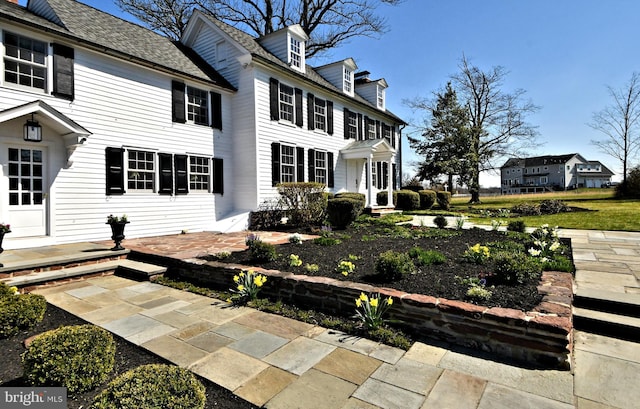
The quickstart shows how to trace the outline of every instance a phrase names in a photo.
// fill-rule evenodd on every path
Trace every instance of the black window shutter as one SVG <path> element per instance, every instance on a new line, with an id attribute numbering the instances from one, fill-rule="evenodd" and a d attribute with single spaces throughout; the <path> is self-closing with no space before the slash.
<path id="1" fill-rule="evenodd" d="M 395 126 L 393 125 L 390 126 L 391 132 L 391 141 L 392 147 L 396 148 L 396 143 Z"/>
<path id="2" fill-rule="evenodd" d="M 211 102 L 212 128 L 222 130 L 222 99 L 221 94 L 211 91 L 210 94 L 211 98 Z"/>
<path id="3" fill-rule="evenodd" d="M 160 153 L 158 154 L 159 168 L 159 194 L 173 194 L 173 159 L 172 154 Z"/>
<path id="4" fill-rule="evenodd" d="M 315 150 L 313 149 L 309 149 L 308 152 L 308 175 L 309 182 L 315 182 Z"/>
<path id="5" fill-rule="evenodd" d="M 174 155 L 175 179 L 175 191 L 176 195 L 181 194 L 187 194 L 189 188 L 188 171 L 188 160 L 187 155 Z"/>
<path id="6" fill-rule="evenodd" d="M 389 177 L 388 170 L 389 172 L 388 166 L 388 162 L 383 162 L 382 165 L 382 176 L 383 174 L 382 180 L 382 184 L 381 184 L 383 189 L 387 189 L 388 187 L 388 175 Z"/>
<path id="7" fill-rule="evenodd" d="M 377 175 L 376 188 L 381 189 L 382 187 L 382 162 L 376 162 L 377 171 Z"/>
<path id="8" fill-rule="evenodd" d="M 177 81 L 172 81 L 172 122 L 184 123 L 186 122 L 185 101 L 185 87 L 184 83 Z"/>
<path id="9" fill-rule="evenodd" d="M 381 139 L 383 135 L 381 128 L 381 122 L 378 120 L 376 120 L 375 123 L 375 127 L 376 135 L 375 139 Z"/>
<path id="10" fill-rule="evenodd" d="M 327 132 L 329 135 L 333 135 L 334 131 L 333 120 L 333 102 L 331 101 L 327 101 L 326 103 L 327 123 Z"/>
<path id="11" fill-rule="evenodd" d="M 295 88 L 294 92 L 295 100 L 294 99 L 295 105 L 295 120 L 296 124 L 299 128 L 303 126 L 303 118 L 302 95 L 302 90 L 298 88 Z"/>
<path id="12" fill-rule="evenodd" d="M 280 144 L 274 141 L 271 146 L 272 146 L 272 186 L 276 186 L 280 181 Z"/>
<path id="13" fill-rule="evenodd" d="M 343 127 L 344 125 L 344 139 L 349 139 L 349 119 L 350 111 L 345 107 L 343 110 L 344 122 Z"/>
<path id="14" fill-rule="evenodd" d="M 357 118 L 357 140 L 362 140 L 366 139 L 363 137 L 362 120 L 363 122 L 362 114 L 358 113 Z"/>
<path id="15" fill-rule="evenodd" d="M 364 116 L 364 121 L 363 138 L 361 139 L 365 140 L 370 139 L 369 128 L 370 121 L 368 116 Z"/>
<path id="16" fill-rule="evenodd" d="M 302 147 L 296 147 L 297 172 L 296 182 L 304 182 L 304 148 Z"/>
<path id="17" fill-rule="evenodd" d="M 307 105 L 308 125 L 308 129 L 311 130 L 315 129 L 315 122 L 314 118 L 315 106 L 314 108 L 315 103 L 314 101 L 315 99 L 313 94 L 309 93 L 307 95 Z"/>
<path id="18" fill-rule="evenodd" d="M 53 64 L 54 68 L 53 77 L 53 89 L 52 93 L 54 96 L 70 100 L 74 100 L 74 49 L 66 46 L 53 43 Z"/>
<path id="19" fill-rule="evenodd" d="M 213 180 L 212 193 L 224 194 L 224 188 L 223 167 L 223 159 L 219 158 L 213 158 Z"/>
<path id="20" fill-rule="evenodd" d="M 392 170 L 393 176 L 392 174 L 393 180 L 393 190 L 396 190 L 397 188 L 397 166 L 394 162 L 394 164 L 392 164 Z"/>
<path id="21" fill-rule="evenodd" d="M 274 78 L 270 78 L 270 112 L 271 120 L 280 120 L 279 95 L 279 81 Z"/>
<path id="22" fill-rule="evenodd" d="M 124 184 L 124 149 L 118 148 L 107 147 L 105 151 L 106 171 L 106 195 L 121 195 L 125 193 Z"/>
<path id="23" fill-rule="evenodd" d="M 333 153 L 328 151 L 327 156 L 327 185 L 330 189 L 334 187 L 334 172 Z"/>

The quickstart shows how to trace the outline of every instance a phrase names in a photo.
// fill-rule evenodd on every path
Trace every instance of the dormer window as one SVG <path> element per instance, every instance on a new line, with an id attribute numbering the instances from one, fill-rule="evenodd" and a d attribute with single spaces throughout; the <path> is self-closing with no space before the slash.
<path id="1" fill-rule="evenodd" d="M 345 67 L 344 70 L 344 88 L 344 92 L 348 93 L 352 93 L 353 85 L 353 71 Z"/>
<path id="2" fill-rule="evenodd" d="M 290 65 L 298 69 L 302 69 L 302 62 L 301 43 L 299 40 L 293 37 L 290 37 Z"/>

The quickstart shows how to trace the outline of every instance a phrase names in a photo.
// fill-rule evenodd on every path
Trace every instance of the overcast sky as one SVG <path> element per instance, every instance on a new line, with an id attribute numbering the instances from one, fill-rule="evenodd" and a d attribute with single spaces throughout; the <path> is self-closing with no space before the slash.
<path id="1" fill-rule="evenodd" d="M 541 108 L 539 112 L 528 117 L 529 122 L 538 127 L 540 147 L 530 155 L 579 153 L 588 159 L 601 161 L 617 174 L 622 169 L 616 160 L 599 152 L 589 141 L 604 137 L 587 125 L 593 113 L 611 102 L 605 86 L 620 88 L 626 84 L 634 71 L 640 71 L 639 32 L 640 1 L 634 0 L 407 0 L 398 7 L 380 6 L 379 11 L 388 19 L 389 31 L 378 39 L 357 38 L 335 50 L 326 58 L 309 60 L 310 65 L 319 65 L 349 57 L 354 58 L 360 70 L 370 71 L 372 79 L 385 78 L 389 85 L 387 92 L 387 108 L 408 122 L 421 123 L 424 115 L 412 112 L 402 100 L 431 96 L 445 85 L 450 75 L 457 72 L 460 59 L 463 54 L 474 64 L 485 71 L 500 64 L 509 72 L 503 87 L 507 93 L 520 87 L 528 92 L 524 95 Z M 82 0 L 82 2 L 129 20 L 110 0 Z M 482 186 L 499 186 L 499 177 L 484 175 L 481 180 Z M 405 173 L 410 162 L 417 160 L 404 141 Z"/>

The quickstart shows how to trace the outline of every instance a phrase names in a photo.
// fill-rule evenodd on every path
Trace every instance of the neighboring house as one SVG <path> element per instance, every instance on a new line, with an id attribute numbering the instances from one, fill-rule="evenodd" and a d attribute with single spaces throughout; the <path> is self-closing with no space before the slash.
<path id="1" fill-rule="evenodd" d="M 525 158 L 510 158 L 501 168 L 501 194 L 528 193 L 572 189 L 582 187 L 602 187 L 609 183 L 613 174 L 609 169 L 598 161 L 588 161 L 578 153 L 562 155 L 553 155 Z"/>
<path id="2" fill-rule="evenodd" d="M 0 50 L 2 54 L 0 84 L 0 220 L 11 224 L 13 232 L 5 237 L 5 248 L 27 247 L 46 244 L 108 239 L 111 233 L 105 223 L 107 214 L 128 215 L 127 238 L 209 230 L 222 231 L 245 229 L 248 212 L 277 197 L 276 183 L 313 180 L 325 184 L 330 192 L 351 191 L 365 193 L 368 206 L 374 206 L 377 191 L 390 191 L 400 182 L 400 135 L 404 122 L 385 108 L 386 81 L 369 79 L 368 73 L 359 74 L 352 58 L 313 69 L 304 59 L 306 36 L 297 24 L 259 39 L 196 11 L 190 21 L 182 41 L 175 42 L 139 26 L 72 0 L 30 0 L 26 7 L 0 0 Z"/>

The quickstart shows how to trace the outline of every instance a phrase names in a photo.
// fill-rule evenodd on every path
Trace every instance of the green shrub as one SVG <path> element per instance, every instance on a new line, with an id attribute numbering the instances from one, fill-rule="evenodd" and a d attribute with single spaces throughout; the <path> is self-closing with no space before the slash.
<path id="1" fill-rule="evenodd" d="M 281 183 L 277 185 L 277 189 L 280 196 L 280 205 L 287 213 L 289 217 L 288 223 L 298 226 L 320 225 L 324 218 L 326 207 L 326 197 L 324 193 L 325 184 L 313 182 L 294 182 L 292 183 Z"/>
<path id="2" fill-rule="evenodd" d="M 320 236 L 322 237 L 314 238 L 313 243 L 318 245 L 325 246 L 331 246 L 340 244 L 342 242 L 339 238 L 324 236 Z"/>
<path id="3" fill-rule="evenodd" d="M 521 233 L 525 233 L 526 226 L 523 220 L 514 220 L 509 222 L 507 226 L 507 230 L 510 231 Z"/>
<path id="4" fill-rule="evenodd" d="M 92 325 L 80 325 L 78 326 L 66 326 L 46 332 L 36 337 L 22 356 L 22 360 L 24 371 L 24 377 L 31 385 L 46 386 L 65 386 L 70 394 L 92 389 L 105 381 L 114 368 L 115 344 L 111 333 L 99 327 Z"/>
<path id="5" fill-rule="evenodd" d="M 426 250 L 419 247 L 414 247 L 407 253 L 411 258 L 415 260 L 415 264 L 420 265 L 434 265 L 443 264 L 446 260 L 445 255 L 440 252 L 436 250 Z"/>
<path id="6" fill-rule="evenodd" d="M 18 294 L 10 287 L 3 283 L 0 283 L 0 338 L 5 338 L 16 334 L 22 329 L 26 329 L 32 327 L 43 319 L 46 308 L 46 301 L 43 296 L 34 294 Z"/>
<path id="7" fill-rule="evenodd" d="M 375 272 L 379 275 L 386 281 L 391 281 L 399 279 L 405 274 L 411 274 L 415 272 L 415 266 L 410 256 L 406 253 L 401 253 L 390 250 L 380 254 L 375 263 Z"/>
<path id="8" fill-rule="evenodd" d="M 440 209 L 448 211 L 450 208 L 451 197 L 451 193 L 447 191 L 438 191 L 436 194 L 436 200 Z"/>
<path id="9" fill-rule="evenodd" d="M 344 229 L 354 221 L 355 221 L 362 211 L 364 207 L 364 202 L 353 198 L 337 197 L 328 201 L 327 214 L 328 219 L 332 226 L 338 229 Z"/>
<path id="10" fill-rule="evenodd" d="M 275 246 L 269 243 L 264 242 L 259 239 L 249 241 L 247 242 L 251 256 L 254 261 L 261 262 L 266 262 L 273 261 L 277 258 L 277 254 Z"/>
<path id="11" fill-rule="evenodd" d="M 542 271 L 542 266 L 537 260 L 523 253 L 501 252 L 493 256 L 494 266 L 493 275 L 492 279 L 499 283 L 512 284 L 521 284 L 531 279 L 540 278 Z"/>
<path id="12" fill-rule="evenodd" d="M 446 218 L 443 215 L 439 215 L 435 217 L 434 218 L 433 222 L 438 228 L 443 229 L 447 226 L 448 222 Z"/>
<path id="13" fill-rule="evenodd" d="M 141 366 L 126 372 L 114 379 L 94 400 L 91 409 L 154 409 L 158 408 L 173 409 L 200 409 L 204 408 L 206 401 L 205 389 L 201 382 L 188 370 L 175 366 L 159 364 L 151 364 Z"/>
<path id="14" fill-rule="evenodd" d="M 387 191 L 381 191 L 376 194 L 376 203 L 381 206 L 385 206 L 388 205 L 388 195 Z M 393 191 L 392 194 L 393 205 L 395 206 L 397 202 L 397 191 Z"/>
<path id="15" fill-rule="evenodd" d="M 409 190 L 401 190 L 397 192 L 397 198 L 396 207 L 400 209 L 407 210 L 412 210 L 419 209 L 420 205 L 420 195 L 416 192 Z"/>
<path id="16" fill-rule="evenodd" d="M 420 200 L 420 209 L 427 210 L 432 208 L 436 201 L 437 195 L 435 191 L 431 190 L 420 190 L 418 192 Z"/>
<path id="17" fill-rule="evenodd" d="M 353 192 L 341 192 L 336 194 L 335 193 L 334 198 L 340 198 L 344 199 L 344 198 L 356 200 L 362 203 L 362 204 L 363 209 L 366 203 L 366 198 L 365 194 L 361 193 Z"/>
<path id="18" fill-rule="evenodd" d="M 636 166 L 629 171 L 625 181 L 617 185 L 615 193 L 616 197 L 621 198 L 640 198 L 640 166 Z"/>

